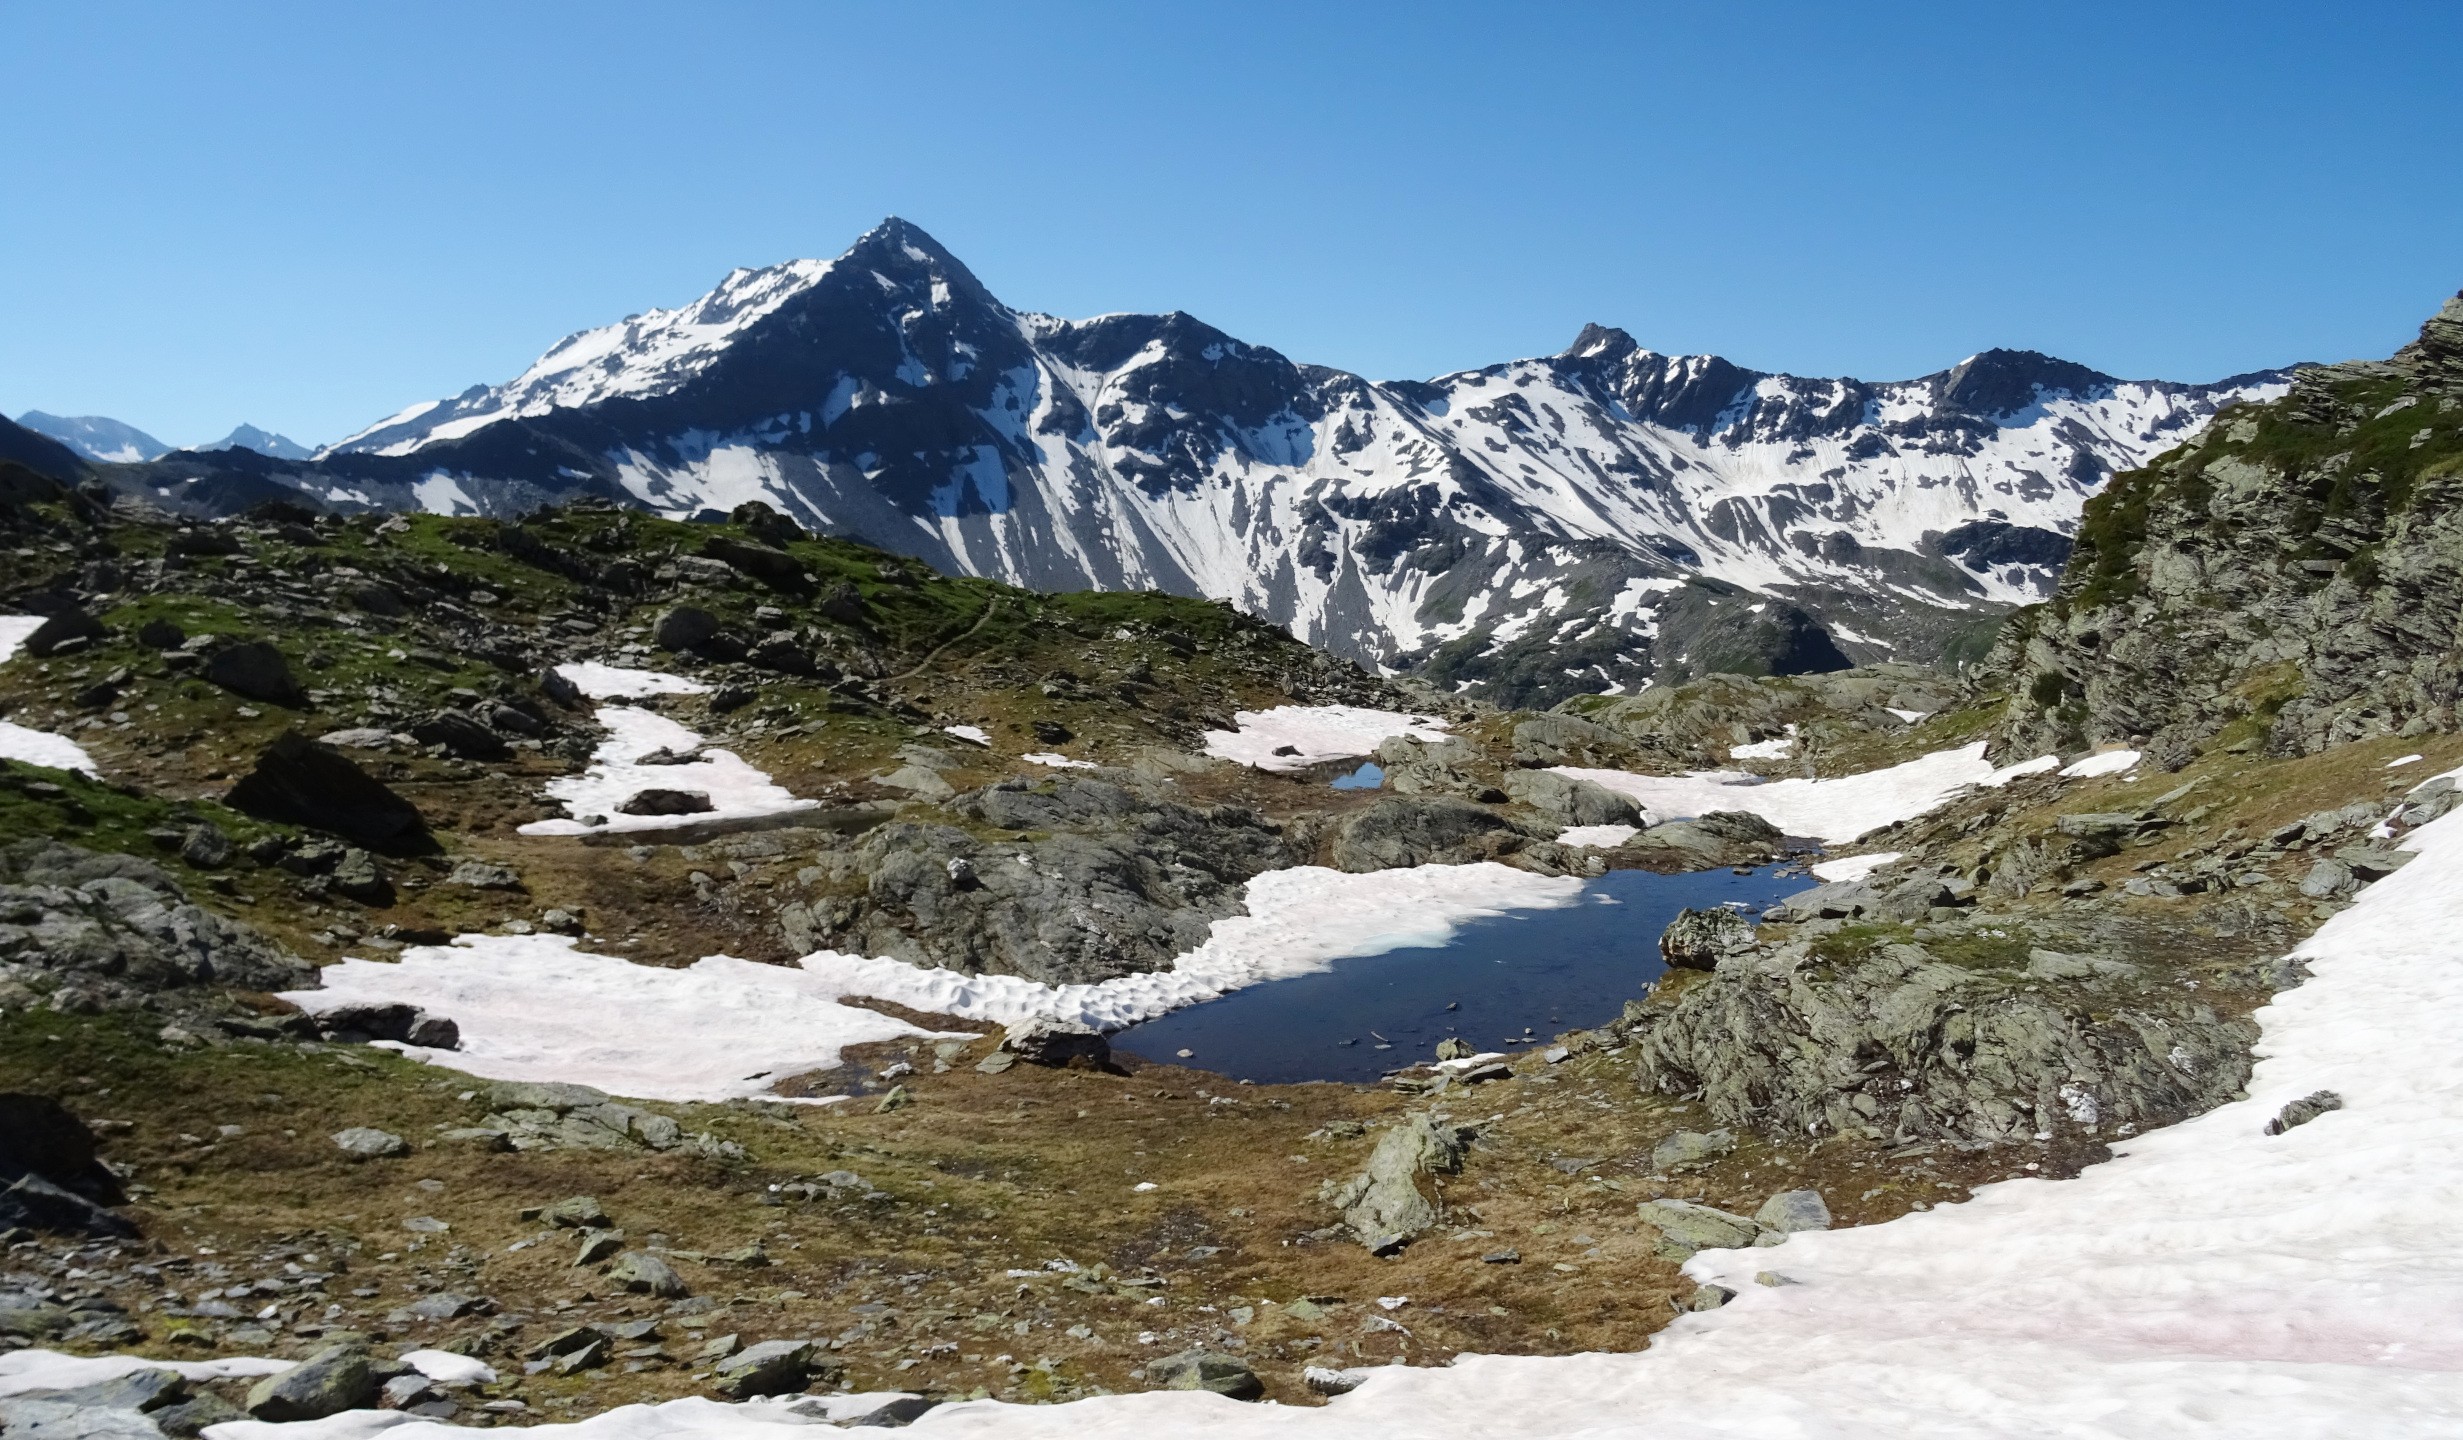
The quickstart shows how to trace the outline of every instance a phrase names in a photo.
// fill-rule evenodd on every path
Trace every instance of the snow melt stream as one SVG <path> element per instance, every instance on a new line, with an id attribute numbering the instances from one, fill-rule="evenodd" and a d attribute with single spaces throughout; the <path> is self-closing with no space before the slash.
<path id="1" fill-rule="evenodd" d="M 632 706 L 607 706 L 595 711 L 595 719 L 608 732 L 584 773 L 547 782 L 545 793 L 565 806 L 572 818 L 532 822 L 519 827 L 522 834 L 547 836 L 674 829 L 680 824 L 781 814 L 818 807 L 820 802 L 796 797 L 728 749 L 704 749 L 700 734 L 656 712 Z M 671 674 L 584 662 L 556 667 L 586 696 L 597 699 L 708 692 L 707 684 Z M 628 815 L 618 808 L 630 798 L 651 789 L 694 791 L 707 795 L 711 808 L 684 815 Z M 691 756 L 683 763 L 642 763 L 649 756 Z"/>

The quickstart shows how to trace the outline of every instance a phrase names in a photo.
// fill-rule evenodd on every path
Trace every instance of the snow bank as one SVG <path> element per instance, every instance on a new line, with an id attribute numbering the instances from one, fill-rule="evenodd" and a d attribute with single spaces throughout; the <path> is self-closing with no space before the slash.
<path id="1" fill-rule="evenodd" d="M 2139 764 L 2142 752 L 2132 749 L 2118 749 L 2090 755 L 2060 770 L 2059 775 L 2068 778 L 2095 778 L 2123 773 Z"/>
<path id="2" fill-rule="evenodd" d="M 147 1369 L 170 1369 L 194 1381 L 258 1377 L 291 1369 L 297 1362 L 287 1360 L 238 1357 L 199 1361 L 174 1361 L 124 1355 L 80 1357 L 39 1349 L 27 1349 L 0 1355 L 0 1397 L 36 1390 L 68 1389 L 101 1383 L 125 1374 Z"/>
<path id="3" fill-rule="evenodd" d="M 56 769 L 80 771 L 98 777 L 100 769 L 82 746 L 61 735 L 0 720 L 0 758 Z M 44 616 L 0 615 L 0 664 L 14 657 L 31 635 L 46 621 Z"/>
<path id="4" fill-rule="evenodd" d="M 823 950 L 802 962 L 833 993 L 871 996 L 931 1012 L 1004 1023 L 1039 1013 L 1115 1030 L 1248 985 L 1325 970 L 1335 961 L 1403 948 L 1443 945 L 1464 921 L 1521 910 L 1556 908 L 1574 903 L 1584 883 L 1575 877 L 1543 877 L 1492 862 L 1350 874 L 1318 867 L 1299 867 L 1258 875 L 1246 886 L 1247 915 L 1217 919 L 1205 944 L 1179 957 L 1172 970 L 1119 977 L 1099 983 L 1053 986 L 1010 976 L 976 976 Z"/>
<path id="5" fill-rule="evenodd" d="M 712 687 L 700 681 L 664 672 L 620 667 L 587 661 L 559 664 L 554 669 L 590 699 L 634 699 L 661 694 L 707 694 Z"/>
<path id="6" fill-rule="evenodd" d="M 45 621 L 45 617 L 25 615 L 0 615 L 0 663 L 4 663 L 15 656 L 27 640 Z"/>
<path id="7" fill-rule="evenodd" d="M 1964 786 L 1999 786 L 2018 776 L 2053 769 L 2059 762 L 2049 755 L 1999 770 L 1985 760 L 1983 741 L 1955 750 L 1937 752 L 1894 767 L 1830 779 L 1793 778 L 1764 782 L 1745 772 L 1730 770 L 1698 772 L 1680 776 L 1652 776 L 1617 770 L 1554 767 L 1557 773 L 1594 782 L 1639 801 L 1653 824 L 1717 811 L 1743 811 L 1760 815 L 1788 834 L 1836 843 L 1930 810 Z"/>
<path id="8" fill-rule="evenodd" d="M 1799 726 L 1790 722 L 1785 728 L 1785 734 L 1771 739 L 1731 747 L 1728 753 L 1731 760 L 1766 759 L 1782 759 L 1792 752 L 1796 743 Z"/>
<path id="9" fill-rule="evenodd" d="M 90 755 L 77 743 L 59 734 L 31 729 L 6 721 L 0 721 L 0 758 L 56 769 L 81 771 L 90 776 L 99 776 L 99 768 Z"/>
<path id="10" fill-rule="evenodd" d="M 1862 880 L 1879 868 L 1902 858 L 1902 852 L 1883 851 L 1829 860 L 1810 866 L 1810 873 L 1820 880 L 1833 883 Z"/>
<path id="11" fill-rule="evenodd" d="M 1580 847 L 1612 848 L 1622 844 L 1640 832 L 1638 827 L 1625 825 L 1608 824 L 1603 825 L 1568 827 L 1555 836 L 1559 843 Z"/>
<path id="12" fill-rule="evenodd" d="M 1284 706 L 1265 711 L 1237 711 L 1234 731 L 1206 731 L 1206 754 L 1271 771 L 1295 770 L 1328 761 L 1372 753 L 1383 740 L 1403 734 L 1430 741 L 1446 739 L 1446 721 L 1359 707 L 1337 706 Z M 1274 752 L 1287 745 L 1299 753 L 1281 756 Z"/>
<path id="13" fill-rule="evenodd" d="M 951 725 L 942 727 L 945 733 L 980 746 L 988 746 L 992 743 L 987 732 L 980 727 L 971 725 Z"/>
<path id="14" fill-rule="evenodd" d="M 563 835 L 667 829 L 682 823 L 777 814 L 818 807 L 819 802 L 796 797 L 728 750 L 703 750 L 695 760 L 682 764 L 641 764 L 641 757 L 663 750 L 681 754 L 695 752 L 703 744 L 701 735 L 666 717 L 637 707 L 616 706 L 599 709 L 595 718 L 608 732 L 585 774 L 549 781 L 544 793 L 563 804 L 572 816 L 604 815 L 604 825 L 584 825 L 578 818 L 532 822 L 519 827 L 527 835 Z M 625 815 L 617 808 L 632 795 L 653 788 L 704 792 L 714 808 L 687 816 Z"/>
<path id="15" fill-rule="evenodd" d="M 465 935 L 451 946 L 406 948 L 394 964 L 351 958 L 323 969 L 323 988 L 285 996 L 312 1014 L 354 1002 L 405 1001 L 457 1021 L 463 1046 L 454 1051 L 395 1048 L 445 1067 L 490 1079 L 581 1083 L 631 1098 L 705 1103 L 766 1094 L 781 1078 L 837 1065 L 843 1046 L 932 1034 L 869 1009 L 837 1003 L 844 991 L 813 972 L 714 955 L 682 969 L 659 968 L 580 950 L 566 937 Z"/>
<path id="16" fill-rule="evenodd" d="M 1093 762 L 1079 760 L 1054 752 L 1035 752 L 1025 754 L 1020 758 L 1030 763 L 1051 768 L 1080 768 L 1091 769 L 1100 768 Z"/>

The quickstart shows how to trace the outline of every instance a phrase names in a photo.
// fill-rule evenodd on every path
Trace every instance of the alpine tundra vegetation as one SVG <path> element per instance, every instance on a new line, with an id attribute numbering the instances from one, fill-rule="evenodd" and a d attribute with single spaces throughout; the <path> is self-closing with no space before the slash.
<path id="1" fill-rule="evenodd" d="M 267 447 L 164 453 L 94 417 L 0 427 L 0 1426 L 10 1435 L 360 1436 L 387 1422 L 676 1437 L 848 1423 L 974 1434 L 1245 1433 L 1576 1434 L 1609 1396 L 1637 1428 L 1742 1436 L 1807 1418 L 1875 1434 L 1920 1401 L 1945 1434 L 2184 1406 L 2243 1434 L 2433 1433 L 2459 1412 L 2451 1227 L 2421 1222 L 2454 1174 L 2458 719 L 2463 299 L 2393 358 L 2191 384 L 2121 381 L 2038 355 L 1991 351 L 1919 381 L 1805 380 L 1657 353 L 1595 326 L 1559 355 L 1402 385 L 1294 363 L 1177 314 L 1066 321 L 1007 309 L 920 229 L 891 220 L 839 258 L 737 272 L 702 300 L 566 339 L 517 380 L 409 409 L 309 458 Z M 1162 1015 L 1610 897 L 1604 884 L 1718 870 L 1792 881 L 1775 905 L 1692 909 L 1604 961 L 1615 1001 L 1502 1036 L 1458 1000 L 1347 1040 L 1385 1058 L 1380 1081 L 1252 1084 L 1120 1033 Z"/>

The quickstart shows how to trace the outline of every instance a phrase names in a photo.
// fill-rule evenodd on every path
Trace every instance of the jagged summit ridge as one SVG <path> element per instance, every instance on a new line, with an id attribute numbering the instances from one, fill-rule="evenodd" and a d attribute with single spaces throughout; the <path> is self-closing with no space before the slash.
<path id="1" fill-rule="evenodd" d="M 1988 351 L 1936 375 L 1888 383 L 1748 371 L 1720 357 L 1660 355 L 1609 326 L 1587 326 L 1566 351 L 1416 382 L 1375 382 L 1240 340 L 1186 313 L 1065 319 L 1010 309 L 921 228 L 892 218 L 837 257 L 736 271 L 701 299 L 567 337 L 514 380 L 406 410 L 326 451 L 319 468 L 273 475 L 332 502 L 510 514 L 559 496 L 587 492 L 680 517 L 760 498 L 816 528 L 854 534 L 945 568 L 1047 589 L 1152 587 L 1225 599 L 1348 655 L 1529 701 L 1803 653 L 1795 638 L 1820 627 L 1853 659 L 1927 659 L 2007 606 L 2048 594 L 2083 500 L 2112 473 L 2178 443 L 2223 404 L 2277 393 L 2279 374 L 2208 386 L 2121 380 L 2025 351 Z"/>

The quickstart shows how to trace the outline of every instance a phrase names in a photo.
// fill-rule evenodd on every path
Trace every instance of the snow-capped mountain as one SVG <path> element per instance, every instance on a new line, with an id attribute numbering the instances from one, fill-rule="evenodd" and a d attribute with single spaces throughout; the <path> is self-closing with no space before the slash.
<path id="1" fill-rule="evenodd" d="M 99 416 L 62 417 L 31 410 L 19 415 L 17 423 L 61 442 L 86 459 L 108 463 L 134 463 L 155 460 L 173 449 L 149 434 L 116 419 Z"/>
<path id="2" fill-rule="evenodd" d="M 837 258 L 737 271 L 700 300 L 566 338 L 514 381 L 406 409 L 332 447 L 286 480 L 334 502 L 507 515 L 579 491 L 686 517 L 761 499 L 816 528 L 854 534 L 945 568 L 1048 589 L 1150 587 L 1223 598 L 1339 652 L 1527 702 L 1713 668 L 1806 669 L 1887 657 L 1932 660 L 2051 587 L 2085 498 L 2111 474 L 2173 446 L 2224 404 L 2280 393 L 2284 371 L 2200 385 L 2120 380 L 2030 352 L 1990 351 L 1918 380 L 1879 383 L 1754 373 L 1715 357 L 1658 355 L 1620 331 L 1590 326 L 1562 353 L 1416 382 L 1382 382 L 1292 361 L 1178 313 L 1067 320 L 1009 309 L 918 227 L 891 219 Z"/>
<path id="3" fill-rule="evenodd" d="M 222 439 L 208 444 L 189 448 L 199 451 L 215 451 L 246 449 L 277 459 L 296 460 L 310 459 L 314 453 L 310 448 L 278 433 L 266 431 L 251 424 L 242 423 Z"/>

